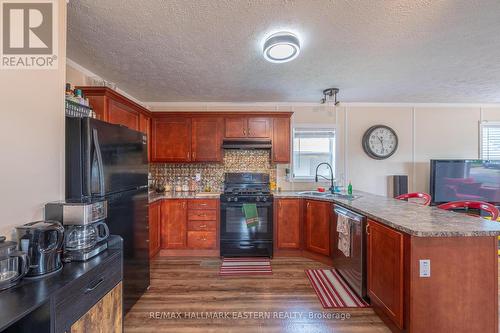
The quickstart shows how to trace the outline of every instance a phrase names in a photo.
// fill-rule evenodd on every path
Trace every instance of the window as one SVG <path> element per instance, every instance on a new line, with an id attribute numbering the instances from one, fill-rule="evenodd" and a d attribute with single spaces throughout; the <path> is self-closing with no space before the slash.
<path id="1" fill-rule="evenodd" d="M 500 160 L 500 122 L 483 122 L 480 126 L 481 143 L 480 144 L 480 155 L 481 159 L 490 160 Z"/>
<path id="2" fill-rule="evenodd" d="M 293 165 L 292 167 L 294 179 L 301 180 L 314 180 L 317 165 L 322 162 L 328 162 L 332 167 L 335 176 L 335 133 L 334 129 L 299 128 L 295 128 L 293 140 Z M 329 168 L 323 165 L 319 170 L 318 174 L 328 178 L 331 178 Z"/>

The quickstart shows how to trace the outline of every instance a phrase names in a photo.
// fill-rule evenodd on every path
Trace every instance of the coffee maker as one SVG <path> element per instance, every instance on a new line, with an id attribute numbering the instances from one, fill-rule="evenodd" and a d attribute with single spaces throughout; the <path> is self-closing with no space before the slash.
<path id="1" fill-rule="evenodd" d="M 107 215 L 107 202 L 103 200 L 97 201 L 77 201 L 68 200 L 49 203 L 45 207 L 45 214 L 47 218 L 61 221 L 64 227 L 64 248 L 63 255 L 64 261 L 85 261 L 97 255 L 107 249 L 107 242 L 106 240 L 109 236 L 109 230 L 105 222 Z"/>

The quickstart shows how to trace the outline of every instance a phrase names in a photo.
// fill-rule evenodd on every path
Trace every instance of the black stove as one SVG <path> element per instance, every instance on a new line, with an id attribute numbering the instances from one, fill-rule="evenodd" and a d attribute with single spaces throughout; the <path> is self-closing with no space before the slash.
<path id="1" fill-rule="evenodd" d="M 225 173 L 224 192 L 221 196 L 221 233 L 220 237 L 221 241 L 221 256 L 225 257 L 246 256 L 265 256 L 272 257 L 273 252 L 273 198 L 270 192 L 269 181 L 269 175 L 264 173 Z M 257 226 L 247 227 L 242 208 L 245 203 L 256 203 L 259 218 Z"/>

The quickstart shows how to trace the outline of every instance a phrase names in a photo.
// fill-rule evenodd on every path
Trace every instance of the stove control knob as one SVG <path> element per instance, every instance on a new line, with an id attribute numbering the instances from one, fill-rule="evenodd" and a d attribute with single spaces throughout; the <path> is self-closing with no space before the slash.
<path id="1" fill-rule="evenodd" d="M 231 202 L 231 197 L 227 197 L 226 201 L 227 200 L 229 202 Z"/>
<path id="2" fill-rule="evenodd" d="M 265 198 L 264 196 L 262 199 L 263 202 L 266 202 L 267 200 L 266 196 Z"/>
<path id="3" fill-rule="evenodd" d="M 262 199 L 260 197 L 256 197 L 255 201 L 256 199 L 256 202 L 258 202 Z"/>
<path id="4" fill-rule="evenodd" d="M 238 200 L 237 196 L 236 198 L 235 196 L 233 199 L 234 202 L 237 202 Z"/>

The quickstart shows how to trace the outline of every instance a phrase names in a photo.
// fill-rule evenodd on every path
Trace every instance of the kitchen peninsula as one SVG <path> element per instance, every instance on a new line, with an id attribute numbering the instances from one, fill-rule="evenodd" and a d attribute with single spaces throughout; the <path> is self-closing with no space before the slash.
<path id="1" fill-rule="evenodd" d="M 355 200 L 340 196 L 310 192 L 287 192 L 275 193 L 277 236 L 277 256 L 290 250 L 294 241 L 289 239 L 295 220 L 298 233 L 295 250 L 301 250 L 304 255 L 326 254 L 323 259 L 328 260 L 336 255 L 336 219 L 332 207 L 341 206 L 366 217 L 366 228 L 361 236 L 366 238 L 366 266 L 367 292 L 375 311 L 393 331 L 420 332 L 436 331 L 469 332 L 496 332 L 498 328 L 497 316 L 498 312 L 497 286 L 498 280 L 497 236 L 500 232 L 500 224 L 464 214 L 445 211 L 434 207 L 428 207 L 363 192 L 355 192 Z M 422 272 L 421 260 L 429 262 L 429 273 Z M 293 217 L 294 209 L 304 213 Z"/>

